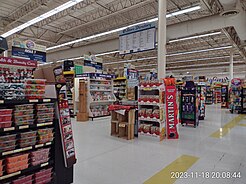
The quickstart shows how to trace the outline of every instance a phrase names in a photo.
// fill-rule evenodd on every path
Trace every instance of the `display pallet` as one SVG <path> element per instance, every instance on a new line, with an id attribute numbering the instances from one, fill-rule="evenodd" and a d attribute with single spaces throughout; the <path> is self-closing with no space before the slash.
<path id="1" fill-rule="evenodd" d="M 114 136 L 121 138 L 124 138 L 128 140 L 134 139 L 134 132 L 135 114 L 135 109 L 132 109 L 128 111 L 126 110 L 112 111 L 111 114 L 112 119 L 111 120 L 111 135 Z"/>

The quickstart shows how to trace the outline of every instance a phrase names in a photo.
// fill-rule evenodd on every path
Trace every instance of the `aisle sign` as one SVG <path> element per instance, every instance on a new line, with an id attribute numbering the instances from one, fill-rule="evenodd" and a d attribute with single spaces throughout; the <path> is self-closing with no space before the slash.
<path id="1" fill-rule="evenodd" d="M 102 73 L 103 67 L 103 63 L 102 65 L 103 60 L 102 59 L 97 57 L 94 55 L 89 55 L 91 56 L 87 55 L 84 55 L 84 66 L 88 66 L 93 67 L 96 69 L 96 72 L 101 73 Z"/>
<path id="2" fill-rule="evenodd" d="M 174 86 L 166 86 L 166 100 L 165 98 L 166 104 L 166 118 L 167 134 L 167 138 L 170 139 L 178 139 L 179 137 L 178 130 L 177 128 L 178 124 L 177 113 L 178 109 L 176 101 L 176 92 L 177 94 L 176 87 Z"/>
<path id="3" fill-rule="evenodd" d="M 18 39 L 14 39 L 12 43 L 12 56 L 20 57 L 21 58 L 25 58 L 31 60 L 43 62 L 46 62 L 46 46 L 41 45 L 37 44 L 34 42 L 30 40 L 24 41 L 22 41 Z"/>
<path id="4" fill-rule="evenodd" d="M 156 41 L 156 31 L 155 24 L 153 23 L 147 23 L 139 25 L 131 27 L 130 27 L 120 32 L 119 35 L 120 43 L 119 48 L 120 54 L 126 54 L 133 53 L 155 49 Z"/>

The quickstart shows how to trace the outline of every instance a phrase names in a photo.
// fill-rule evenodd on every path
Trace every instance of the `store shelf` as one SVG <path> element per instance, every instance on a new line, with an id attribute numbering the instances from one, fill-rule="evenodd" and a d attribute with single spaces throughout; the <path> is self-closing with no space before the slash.
<path id="1" fill-rule="evenodd" d="M 104 86 L 111 87 L 111 85 L 107 84 L 90 84 L 90 86 Z"/>
<path id="2" fill-rule="evenodd" d="M 91 92 L 111 92 L 111 90 L 103 90 L 97 89 L 99 90 L 95 89 L 90 89 Z"/>
<path id="3" fill-rule="evenodd" d="M 147 91 L 156 90 L 160 90 L 160 87 L 158 86 L 154 86 L 156 87 L 139 87 L 139 90 Z"/>
<path id="4" fill-rule="evenodd" d="M 115 79 L 113 80 L 115 81 L 126 80 L 126 77 L 119 77 Z"/>
<path id="5" fill-rule="evenodd" d="M 107 82 L 112 80 L 110 79 L 111 80 L 101 79 L 89 79 L 92 81 L 106 81 Z"/>
<path id="6" fill-rule="evenodd" d="M 150 102 L 140 102 L 137 104 L 141 105 L 145 105 L 158 106 L 163 106 L 164 104 L 157 103 L 153 102 L 152 103 Z"/>
<path id="7" fill-rule="evenodd" d="M 159 138 L 161 136 L 154 134 L 146 133 L 142 132 L 139 132 L 139 134 L 144 136 L 155 137 Z"/>
<path id="8" fill-rule="evenodd" d="M 106 101 L 108 100 L 103 100 L 101 101 L 92 101 L 91 104 L 94 103 L 111 103 L 116 102 L 114 100 Z"/>
<path id="9" fill-rule="evenodd" d="M 23 175 L 27 173 L 34 173 L 34 172 L 39 170 L 45 167 L 53 164 L 54 162 L 55 161 L 51 160 L 50 161 L 43 163 L 39 165 L 30 167 L 26 169 L 13 173 L 5 175 L 0 177 L 0 181 L 14 177 L 14 176 Z"/>
<path id="10" fill-rule="evenodd" d="M 27 100 L 29 99 L 19 100 L 0 100 L 0 104 L 7 105 L 11 105 L 22 104 L 37 103 L 43 103 L 50 102 L 54 102 L 57 100 L 48 98 L 46 99 L 33 99 Z"/>
<path id="11" fill-rule="evenodd" d="M 28 125 L 24 125 L 12 127 L 4 128 L 0 128 L 0 133 L 5 132 L 15 131 L 19 130 L 30 129 L 35 128 L 48 126 L 53 125 L 53 122 L 45 122 L 47 123 L 43 123 Z"/>
<path id="12" fill-rule="evenodd" d="M 139 117 L 139 120 L 142 121 L 147 121 L 156 122 L 160 123 L 161 122 L 160 119 L 153 118 L 149 118 Z"/>
<path id="13" fill-rule="evenodd" d="M 13 154 L 22 152 L 35 149 L 40 148 L 47 146 L 52 145 L 53 142 L 48 142 L 44 144 L 38 144 L 33 146 L 29 146 L 24 148 L 14 149 L 16 150 L 7 151 L 0 153 L 0 156 L 4 156 Z"/>

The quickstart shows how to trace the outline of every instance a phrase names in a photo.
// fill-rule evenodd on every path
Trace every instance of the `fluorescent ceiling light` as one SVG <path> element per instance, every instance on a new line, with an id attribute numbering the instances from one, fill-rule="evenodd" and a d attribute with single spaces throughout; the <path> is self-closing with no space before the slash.
<path id="1" fill-rule="evenodd" d="M 48 12 L 41 15 L 15 28 L 1 35 L 1 36 L 6 38 L 7 37 L 15 33 L 28 27 L 49 17 L 58 13 L 75 5 L 85 0 L 71 0 L 61 5 L 56 8 L 53 9 Z"/>
<path id="2" fill-rule="evenodd" d="M 214 33 L 210 33 L 199 35 L 193 36 L 182 38 L 177 39 L 173 40 L 170 40 L 169 43 L 174 43 L 175 42 L 188 40 L 193 39 L 205 37 L 210 36 L 221 34 L 221 32 L 212 32 Z"/>
<path id="3" fill-rule="evenodd" d="M 96 38 L 103 36 L 104 36 L 121 31 L 128 28 L 139 25 L 146 23 L 149 23 L 154 22 L 158 20 L 158 18 L 155 18 L 137 23 L 127 26 L 116 29 L 109 31 L 93 35 L 88 37 L 82 38 L 68 42 L 55 46 L 47 48 L 46 51 L 51 50 L 62 47 L 66 46 L 80 42 Z M 195 6 L 186 9 L 171 13 L 166 15 L 167 18 L 179 15 L 186 13 L 187 13 L 201 9 L 201 7 L 199 6 Z"/>

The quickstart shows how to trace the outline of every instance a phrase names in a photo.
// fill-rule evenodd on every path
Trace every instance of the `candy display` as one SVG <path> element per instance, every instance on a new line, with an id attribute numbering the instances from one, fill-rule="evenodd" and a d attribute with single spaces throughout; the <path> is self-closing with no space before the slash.
<path id="1" fill-rule="evenodd" d="M 34 107 L 34 105 L 32 104 L 25 104 L 21 105 L 15 105 L 15 112 L 22 111 L 32 110 Z"/>
<path id="2" fill-rule="evenodd" d="M 48 142 L 49 142 L 53 141 L 53 128 L 48 128 L 46 129 L 39 129 L 38 132 L 38 142 L 41 144 Z"/>
<path id="3" fill-rule="evenodd" d="M 0 109 L 0 128 L 6 128 L 11 126 L 12 122 L 11 119 L 12 121 L 12 109 Z"/>
<path id="4" fill-rule="evenodd" d="M 54 103 L 46 103 L 42 104 L 38 104 L 36 105 L 36 109 L 39 113 L 39 111 L 43 111 L 47 109 L 54 108 Z"/>
<path id="5" fill-rule="evenodd" d="M 50 148 L 44 148 L 46 149 L 42 149 L 35 151 L 33 151 L 30 155 L 31 165 L 35 166 L 40 164 L 43 163 L 48 162 L 49 158 L 49 156 Z"/>
<path id="6" fill-rule="evenodd" d="M 108 110 L 108 105 L 99 105 L 95 106 L 92 106 L 90 109 L 92 113 L 92 114 L 94 117 L 99 116 L 103 116 L 110 115 L 109 111 Z"/>
<path id="7" fill-rule="evenodd" d="M 162 82 L 158 80 L 154 80 L 152 81 L 141 81 L 139 84 L 140 87 L 158 87 L 163 84 L 162 83 Z"/>
<path id="8" fill-rule="evenodd" d="M 20 125 L 30 125 L 34 123 L 34 105 L 32 104 L 25 104 L 23 105 L 15 105 L 14 116 L 14 121 L 15 125 L 19 126 Z"/>
<path id="9" fill-rule="evenodd" d="M 12 135 L 1 136 L 0 139 L 0 152 L 8 151 L 13 150 L 15 149 L 16 145 L 16 134 L 12 134 Z"/>
<path id="10" fill-rule="evenodd" d="M 20 83 L 19 84 L 15 83 L 10 83 L 12 84 L 1 84 L 0 87 L 0 98 L 2 99 L 11 100 L 18 99 L 16 100 L 21 100 L 25 98 L 24 84 Z"/>
<path id="11" fill-rule="evenodd" d="M 159 103 L 160 102 L 159 97 L 159 95 L 141 95 L 138 100 L 139 102 L 154 103 Z"/>

